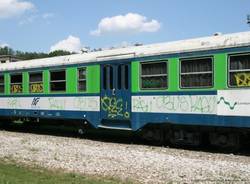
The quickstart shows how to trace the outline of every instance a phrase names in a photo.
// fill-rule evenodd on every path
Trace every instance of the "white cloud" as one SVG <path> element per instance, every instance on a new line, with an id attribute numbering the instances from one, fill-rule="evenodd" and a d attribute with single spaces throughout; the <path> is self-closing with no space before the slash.
<path id="1" fill-rule="evenodd" d="M 57 50 L 62 50 L 72 52 L 80 52 L 81 48 L 82 48 L 82 44 L 81 43 L 80 38 L 72 36 L 71 34 L 67 39 L 59 41 L 59 42 L 52 46 L 51 45 L 50 52 Z"/>
<path id="2" fill-rule="evenodd" d="M 122 32 L 130 32 L 128 33 L 135 32 L 155 32 L 159 30 L 161 26 L 161 25 L 157 20 L 151 19 L 153 20 L 148 20 L 148 18 L 139 14 L 133 13 L 129 13 L 125 15 L 120 15 L 112 17 L 106 17 L 101 20 L 98 25 L 98 28 L 95 30 L 90 32 L 91 35 L 98 36 L 108 33 L 112 33 L 117 32 L 117 33 Z"/>
<path id="3" fill-rule="evenodd" d="M 50 20 L 54 17 L 54 14 L 53 13 L 49 13 L 39 14 L 35 13 L 37 14 L 32 14 L 23 18 L 23 19 L 19 21 L 19 24 L 20 26 L 32 23 L 36 21 L 37 20 L 43 20 L 48 24 L 50 24 Z"/>
<path id="4" fill-rule="evenodd" d="M 31 2 L 19 0 L 0 0 L 0 18 L 9 18 L 11 17 L 20 15 L 26 12 L 27 11 L 34 9 L 35 7 Z"/>
<path id="5" fill-rule="evenodd" d="M 9 47 L 10 47 L 10 45 L 6 43 L 2 43 L 1 45 L 0 43 L 0 48 Z"/>
<path id="6" fill-rule="evenodd" d="M 42 16 L 43 19 L 49 19 L 54 17 L 54 14 L 52 13 L 44 13 Z"/>
<path id="7" fill-rule="evenodd" d="M 19 25 L 23 25 L 33 23 L 35 20 L 36 19 L 39 17 L 36 15 L 32 15 L 30 16 L 29 16 L 20 21 L 19 20 Z"/>

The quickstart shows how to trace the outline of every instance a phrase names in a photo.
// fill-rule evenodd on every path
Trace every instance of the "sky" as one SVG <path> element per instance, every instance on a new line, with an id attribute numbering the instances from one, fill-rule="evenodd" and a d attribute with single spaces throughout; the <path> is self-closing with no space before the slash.
<path id="1" fill-rule="evenodd" d="M 91 49 L 117 47 L 131 45 L 138 43 L 146 44 L 164 42 L 179 40 L 212 35 L 218 31 L 223 34 L 246 31 L 250 31 L 250 26 L 246 22 L 247 14 L 250 14 L 250 0 L 166 0 L 80 0 L 0 0 L 0 46 L 7 45 L 16 50 L 38 52 L 48 52 L 56 50 L 65 50 L 78 52 L 85 47 L 90 47 Z"/>

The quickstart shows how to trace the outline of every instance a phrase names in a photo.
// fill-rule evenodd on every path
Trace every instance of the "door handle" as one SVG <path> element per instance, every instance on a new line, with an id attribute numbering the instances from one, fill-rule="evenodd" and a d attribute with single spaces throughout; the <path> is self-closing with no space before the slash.
<path id="1" fill-rule="evenodd" d="M 114 97 L 115 93 L 115 88 L 113 88 L 112 90 L 112 94 Z"/>

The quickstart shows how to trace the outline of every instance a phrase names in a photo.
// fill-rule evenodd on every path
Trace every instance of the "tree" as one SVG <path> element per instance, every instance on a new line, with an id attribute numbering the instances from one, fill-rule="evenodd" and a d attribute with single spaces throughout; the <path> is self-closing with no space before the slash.
<path id="1" fill-rule="evenodd" d="M 58 56 L 62 56 L 66 55 L 75 54 L 68 51 L 61 50 L 57 50 L 52 52 L 51 52 L 48 54 L 50 58 L 51 57 Z"/>
<path id="2" fill-rule="evenodd" d="M 4 47 L 0 47 L 0 55 L 14 55 L 14 53 L 13 49 L 10 48 L 6 46 Z"/>
<path id="3" fill-rule="evenodd" d="M 28 52 L 18 51 L 14 51 L 13 49 L 6 46 L 7 47 L 0 47 L 0 55 L 11 55 L 19 58 L 23 60 L 37 59 L 42 58 L 53 57 L 57 56 L 61 56 L 73 54 L 75 53 L 67 52 L 69 51 L 57 50 L 49 53 L 45 53 L 41 52 L 40 53 L 36 52 Z"/>

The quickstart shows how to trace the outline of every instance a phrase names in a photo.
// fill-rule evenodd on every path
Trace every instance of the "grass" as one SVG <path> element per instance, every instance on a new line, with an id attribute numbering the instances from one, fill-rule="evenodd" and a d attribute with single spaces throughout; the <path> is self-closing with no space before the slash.
<path id="1" fill-rule="evenodd" d="M 128 184 L 126 183 L 132 184 L 132 182 L 123 182 L 116 179 L 110 178 L 104 178 L 92 176 L 84 176 L 79 174 L 69 173 L 65 173 L 61 171 L 51 171 L 40 168 L 33 167 L 22 166 L 18 164 L 13 164 L 2 161 L 0 161 L 0 184 L 21 184 L 19 183 L 26 184 L 80 184 Z"/>

